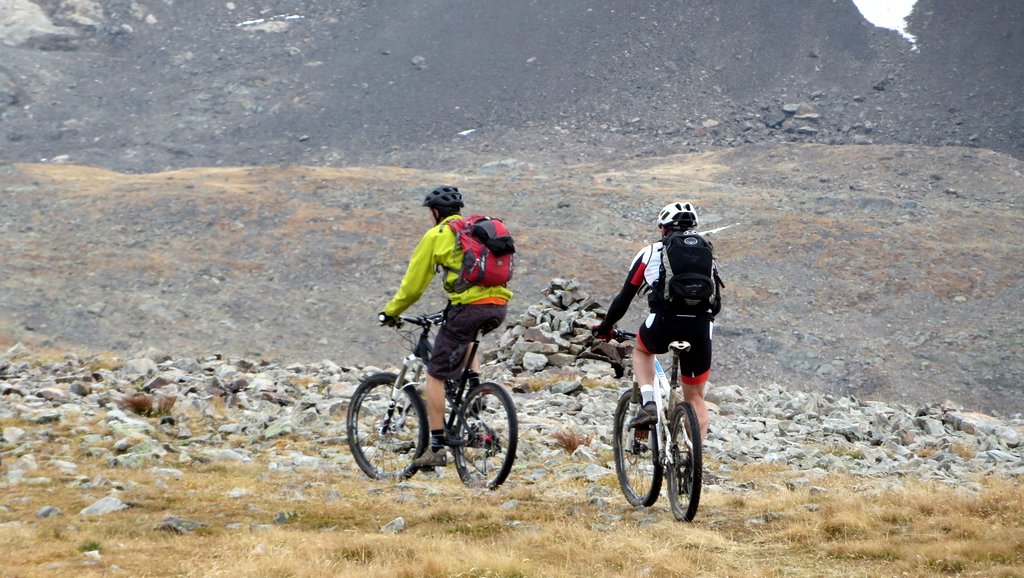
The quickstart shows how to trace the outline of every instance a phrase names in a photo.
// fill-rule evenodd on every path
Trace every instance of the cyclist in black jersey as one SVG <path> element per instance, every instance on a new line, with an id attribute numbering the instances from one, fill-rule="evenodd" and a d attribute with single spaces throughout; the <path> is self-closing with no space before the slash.
<path id="1" fill-rule="evenodd" d="M 610 305 L 605 319 L 592 330 L 595 338 L 610 340 L 615 325 L 626 313 L 634 297 L 641 291 L 648 292 L 650 313 L 638 330 L 633 355 L 633 367 L 635 378 L 640 385 L 644 403 L 637 417 L 630 423 L 630 427 L 645 427 L 656 421 L 655 406 L 653 399 L 654 363 L 656 355 L 666 353 L 671 341 L 684 340 L 690 343 L 690 350 L 680 354 L 680 379 L 685 399 L 693 406 L 698 418 L 702 437 L 706 435 L 708 424 L 708 411 L 704 399 L 704 387 L 710 375 L 714 321 L 721 308 L 720 283 L 715 284 L 716 299 L 713 306 L 699 313 L 682 315 L 669 312 L 664 304 L 659 291 L 650 291 L 654 286 L 660 286 L 660 277 L 664 275 L 662 264 L 662 240 L 641 249 L 632 260 L 624 285 Z M 659 214 L 657 223 L 663 239 L 674 231 L 691 231 L 699 225 L 695 208 L 689 203 L 676 202 L 666 206 Z M 719 280 L 716 265 L 714 279 Z"/>

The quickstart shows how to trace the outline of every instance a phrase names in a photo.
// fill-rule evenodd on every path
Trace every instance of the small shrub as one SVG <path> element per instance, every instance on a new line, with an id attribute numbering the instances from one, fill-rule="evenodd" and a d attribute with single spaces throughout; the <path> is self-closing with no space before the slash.
<path id="1" fill-rule="evenodd" d="M 960 457 L 966 460 L 969 460 L 974 458 L 975 453 L 970 447 L 965 444 L 961 443 L 953 443 L 951 449 L 951 451 Z"/>
<path id="2" fill-rule="evenodd" d="M 364 544 L 343 546 L 333 553 L 333 557 L 343 561 L 361 564 L 371 564 L 377 557 L 377 553 L 372 546 Z"/>
<path id="3" fill-rule="evenodd" d="M 162 395 L 152 396 L 148 394 L 140 392 L 124 395 L 117 403 L 120 408 L 146 417 L 162 416 L 169 415 L 176 401 L 176 396 L 170 395 Z"/>
<path id="4" fill-rule="evenodd" d="M 102 549 L 101 545 L 98 541 L 92 540 L 88 540 L 78 545 L 77 549 L 79 552 L 100 551 Z"/>
<path id="5" fill-rule="evenodd" d="M 823 536 L 830 540 L 842 541 L 855 540 L 860 539 L 871 534 L 871 530 L 867 523 L 863 520 L 863 513 L 856 511 L 847 511 L 843 510 L 836 513 L 828 519 L 824 520 L 820 527 L 821 532 Z"/>
<path id="6" fill-rule="evenodd" d="M 571 454 L 577 449 L 582 446 L 588 446 L 592 440 L 589 435 L 582 434 L 575 430 L 565 430 L 557 432 L 552 436 L 558 446 Z"/>
<path id="7" fill-rule="evenodd" d="M 595 378 L 585 377 L 581 380 L 584 388 L 589 389 L 596 389 L 617 387 L 619 381 L 607 378 Z"/>
<path id="8" fill-rule="evenodd" d="M 118 400 L 117 404 L 121 409 L 129 411 L 139 415 L 150 416 L 153 411 L 153 401 L 151 397 L 144 393 L 130 393 Z"/>
<path id="9" fill-rule="evenodd" d="M 525 385 L 533 392 L 538 392 L 555 383 L 563 380 L 559 375 L 541 375 L 531 377 L 525 380 Z"/>
<path id="10" fill-rule="evenodd" d="M 740 495 L 734 495 L 728 497 L 726 501 L 727 505 L 732 508 L 743 508 L 747 506 L 747 501 L 744 496 Z"/>
<path id="11" fill-rule="evenodd" d="M 958 574 L 963 572 L 967 569 L 967 565 L 964 560 L 956 559 L 939 559 L 928 562 L 925 566 L 934 571 L 950 574 Z"/>
<path id="12" fill-rule="evenodd" d="M 84 365 L 93 372 L 103 371 L 101 370 L 111 371 L 123 365 L 123 362 L 118 358 L 109 354 L 98 354 L 90 357 L 84 360 Z"/>
<path id="13" fill-rule="evenodd" d="M 171 412 L 176 401 L 176 395 L 159 395 L 157 398 L 157 402 L 156 415 L 159 416 L 169 415 Z"/>

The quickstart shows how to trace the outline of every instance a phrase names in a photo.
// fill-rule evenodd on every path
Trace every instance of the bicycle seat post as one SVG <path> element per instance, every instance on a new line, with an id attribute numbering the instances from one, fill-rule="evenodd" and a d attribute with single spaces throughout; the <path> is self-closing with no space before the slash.
<path id="1" fill-rule="evenodd" d="M 472 366 L 479 347 L 479 337 L 470 344 L 462 374 L 460 377 L 460 381 L 463 385 L 469 383 L 472 378 L 476 377 L 479 383 L 479 375 Z"/>

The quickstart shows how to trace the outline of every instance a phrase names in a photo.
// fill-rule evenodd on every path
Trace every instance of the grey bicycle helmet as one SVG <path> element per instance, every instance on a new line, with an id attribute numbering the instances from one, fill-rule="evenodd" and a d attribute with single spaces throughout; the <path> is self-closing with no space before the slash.
<path id="1" fill-rule="evenodd" d="M 444 208 L 451 209 L 463 207 L 464 205 L 461 194 L 456 186 L 444 185 L 436 188 L 427 195 L 422 206 L 434 208 Z"/>
<path id="2" fill-rule="evenodd" d="M 666 206 L 661 210 L 657 221 L 659 226 L 684 230 L 692 229 L 697 227 L 699 222 L 696 211 L 692 204 L 688 202 L 684 203 L 676 202 Z"/>

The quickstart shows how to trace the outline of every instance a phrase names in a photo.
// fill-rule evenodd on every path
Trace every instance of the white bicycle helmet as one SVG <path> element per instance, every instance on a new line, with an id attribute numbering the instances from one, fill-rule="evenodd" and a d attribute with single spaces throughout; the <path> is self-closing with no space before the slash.
<path id="1" fill-rule="evenodd" d="M 699 222 L 696 211 L 692 204 L 688 202 L 684 203 L 676 202 L 666 206 L 660 211 L 658 219 L 658 225 L 663 227 L 676 228 L 682 230 L 686 230 L 696 228 Z"/>

